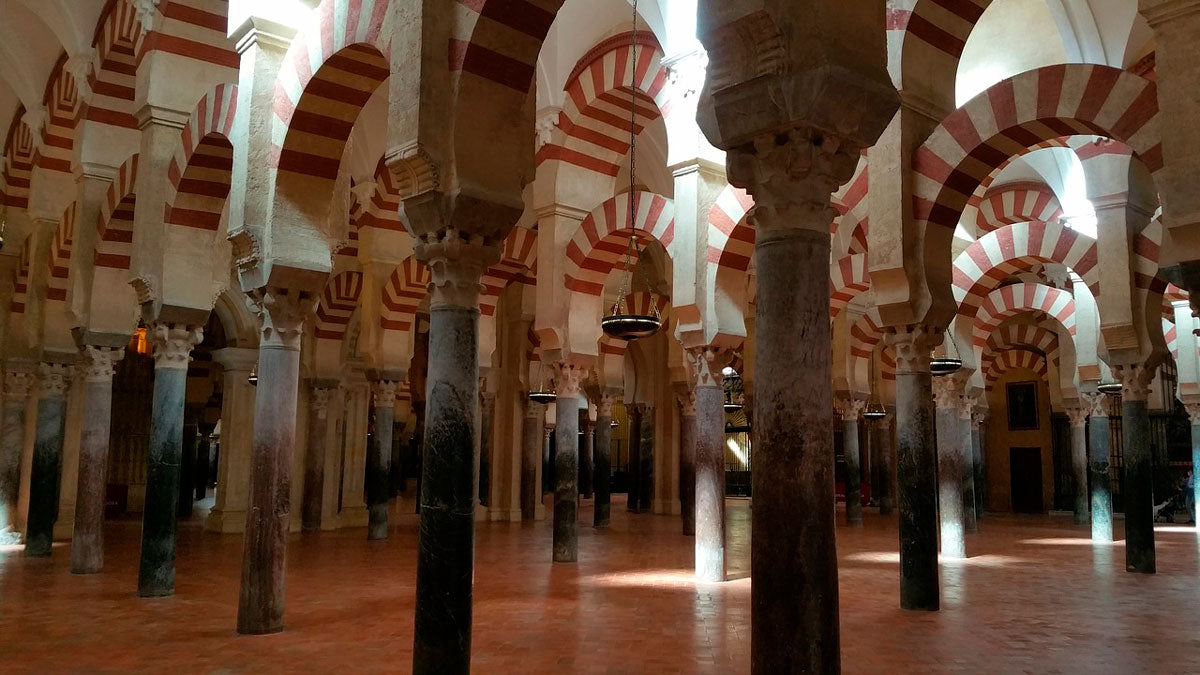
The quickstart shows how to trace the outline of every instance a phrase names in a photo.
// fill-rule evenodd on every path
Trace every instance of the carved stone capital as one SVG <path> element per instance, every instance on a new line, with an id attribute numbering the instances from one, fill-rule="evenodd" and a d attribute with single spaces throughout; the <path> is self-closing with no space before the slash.
<path id="1" fill-rule="evenodd" d="M 582 394 L 582 386 L 588 375 L 589 370 L 582 366 L 564 361 L 556 361 L 552 365 L 556 390 L 558 398 L 579 398 Z"/>
<path id="2" fill-rule="evenodd" d="M 733 361 L 734 353 L 732 349 L 710 346 L 688 348 L 684 351 L 691 380 L 691 387 L 721 387 L 723 380 L 723 369 Z"/>
<path id="3" fill-rule="evenodd" d="M 840 398 L 835 401 L 835 406 L 839 416 L 845 422 L 850 422 L 857 421 L 859 417 L 866 405 L 866 401 L 861 399 L 852 398 Z"/>
<path id="4" fill-rule="evenodd" d="M 754 197 L 755 205 L 749 214 L 749 221 L 762 237 L 780 231 L 804 229 L 826 232 L 837 213 L 831 205 L 832 193 L 851 178 L 863 150 L 846 139 L 805 126 L 799 126 L 785 133 L 760 135 L 752 143 L 730 150 L 727 157 L 729 182 L 735 186 L 744 188 Z"/>
<path id="5" fill-rule="evenodd" d="M 1108 418 L 1108 395 L 1098 392 L 1084 393 L 1082 396 L 1084 403 L 1088 409 L 1088 413 L 1090 417 L 1099 418 Z"/>
<path id="6" fill-rule="evenodd" d="M 893 349 L 896 360 L 896 374 L 917 374 L 930 372 L 931 350 L 943 342 L 943 331 L 932 327 L 923 325 L 912 325 L 896 328 L 885 335 L 885 340 Z"/>
<path id="7" fill-rule="evenodd" d="M 958 410 L 962 393 L 962 385 L 957 379 L 949 376 L 933 377 L 932 387 L 936 408 L 940 410 Z"/>
<path id="8" fill-rule="evenodd" d="M 82 101 L 86 102 L 90 100 L 92 91 L 88 77 L 94 72 L 95 49 L 86 49 L 70 56 L 63 67 L 74 79 L 77 91 Z"/>
<path id="9" fill-rule="evenodd" d="M 82 374 L 86 382 L 107 382 L 111 383 L 117 364 L 124 356 L 124 349 L 86 345 L 83 349 L 83 357 Z"/>
<path id="10" fill-rule="evenodd" d="M 1116 365 L 1112 367 L 1113 376 L 1122 386 L 1122 398 L 1126 401 L 1147 401 L 1151 390 L 1150 385 L 1153 379 L 1155 370 L 1143 364 L 1134 364 L 1132 365 Z"/>
<path id="11" fill-rule="evenodd" d="M 1185 408 L 1189 417 L 1191 424 L 1194 426 L 1200 425 L 1200 402 L 1196 403 L 1191 403 L 1185 404 Z"/>
<path id="12" fill-rule="evenodd" d="M 471 236 L 452 228 L 420 236 L 414 243 L 414 250 L 417 258 L 426 263 L 431 272 L 431 280 L 429 284 L 431 308 L 442 307 L 477 308 L 483 273 L 500 259 L 500 248 L 478 235 Z"/>
<path id="13" fill-rule="evenodd" d="M 314 386 L 310 387 L 309 404 L 312 412 L 323 418 L 327 415 L 329 403 L 333 389 L 321 386 Z"/>
<path id="14" fill-rule="evenodd" d="M 695 417 L 697 413 L 696 408 L 696 396 L 694 391 L 676 392 L 676 399 L 680 409 L 682 417 Z"/>
<path id="15" fill-rule="evenodd" d="M 393 380 L 373 380 L 370 385 L 373 399 L 373 407 L 378 408 L 391 408 L 395 407 L 396 393 L 399 383 Z"/>
<path id="16" fill-rule="evenodd" d="M 289 350 L 299 350 L 305 321 L 313 314 L 316 304 L 316 297 L 304 292 L 268 286 L 254 290 L 247 294 L 260 321 L 260 348 L 271 348 Z"/>
<path id="17" fill-rule="evenodd" d="M 60 363 L 41 362 L 38 367 L 38 378 L 41 398 L 61 398 L 65 397 L 73 373 L 70 365 Z"/>
<path id="18" fill-rule="evenodd" d="M 1069 404 L 1064 407 L 1064 413 L 1068 416 L 1071 428 L 1082 428 L 1086 426 L 1086 422 L 1091 412 L 1090 406 L 1081 403 L 1079 404 Z"/>
<path id="19" fill-rule="evenodd" d="M 4 373 L 3 391 L 4 399 L 10 401 L 22 401 L 27 400 L 30 395 L 37 380 L 34 373 L 25 371 L 9 371 Z"/>
<path id="20" fill-rule="evenodd" d="M 147 337 L 152 346 L 156 369 L 186 369 L 191 359 L 190 354 L 192 349 L 203 340 L 203 327 L 193 325 L 161 323 L 156 322 L 149 325 L 147 329 Z"/>
<path id="21" fill-rule="evenodd" d="M 597 403 L 597 415 L 611 417 L 613 406 L 616 401 L 616 397 L 614 394 L 604 393 L 600 397 Z"/>

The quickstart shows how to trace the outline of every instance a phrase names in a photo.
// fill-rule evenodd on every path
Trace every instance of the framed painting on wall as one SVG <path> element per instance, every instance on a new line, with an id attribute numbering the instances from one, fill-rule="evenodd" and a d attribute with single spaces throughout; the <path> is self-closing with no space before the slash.
<path id="1" fill-rule="evenodd" d="M 1035 430 L 1039 428 L 1037 397 L 1037 382 L 1014 382 L 1007 385 L 1008 428 L 1013 431 L 1024 430 Z"/>

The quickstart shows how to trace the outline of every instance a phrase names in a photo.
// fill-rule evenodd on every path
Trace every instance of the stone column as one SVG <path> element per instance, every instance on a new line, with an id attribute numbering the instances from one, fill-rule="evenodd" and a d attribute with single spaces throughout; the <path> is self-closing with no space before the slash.
<path id="1" fill-rule="evenodd" d="M 626 406 L 628 426 L 627 432 L 628 438 L 627 469 L 626 475 L 627 493 L 627 512 L 637 513 L 640 491 L 641 452 L 640 452 L 642 436 L 641 428 L 643 404 L 634 403 Z"/>
<path id="2" fill-rule="evenodd" d="M 390 470 L 392 435 L 396 389 L 399 382 L 395 379 L 377 379 L 371 381 L 374 418 L 371 446 L 368 450 L 366 472 L 366 500 L 368 511 L 367 540 L 387 539 L 388 534 L 388 510 L 390 495 Z"/>
<path id="3" fill-rule="evenodd" d="M 112 380 L 117 362 L 124 356 L 124 349 L 90 346 L 84 347 L 84 361 L 82 373 L 85 384 L 85 394 L 83 422 L 80 444 L 76 507 L 71 553 L 71 571 L 75 574 L 90 574 L 100 572 L 103 567 L 103 532 L 107 461 L 111 422 Z"/>
<path id="4" fill-rule="evenodd" d="M 20 534 L 17 528 L 17 518 L 21 460 L 24 448 L 25 428 L 25 413 L 29 396 L 36 382 L 34 373 L 18 369 L 10 361 L 4 374 L 2 420 L 0 424 L 0 544 L 19 544 Z"/>
<path id="5" fill-rule="evenodd" d="M 1191 424 L 1192 463 L 1193 491 L 1193 511 L 1189 515 L 1193 522 L 1200 524 L 1200 519 L 1195 518 L 1200 507 L 1200 404 L 1192 404 L 1186 405 Z"/>
<path id="6" fill-rule="evenodd" d="M 930 366 L 931 349 L 942 342 L 942 332 L 925 326 L 909 326 L 886 335 L 896 354 L 897 474 L 900 515 L 900 599 L 903 610 L 938 610 L 940 606 L 938 567 L 938 532 L 935 479 L 939 467 L 934 435 L 934 407 Z"/>
<path id="7" fill-rule="evenodd" d="M 192 515 L 194 504 L 194 486 L 196 457 L 198 453 L 199 431 L 194 407 L 186 406 L 185 411 L 179 473 L 179 493 L 176 512 L 177 519 L 186 519 Z"/>
<path id="8" fill-rule="evenodd" d="M 1113 542 L 1113 511 L 1111 493 L 1110 456 L 1110 437 L 1111 431 L 1108 413 L 1108 395 L 1099 392 L 1083 395 L 1089 406 L 1089 424 L 1088 422 L 1091 520 L 1091 533 L 1093 542 Z"/>
<path id="9" fill-rule="evenodd" d="M 866 402 L 860 399 L 849 398 L 838 401 L 838 409 L 843 425 L 844 454 L 846 471 L 845 492 L 847 525 L 862 526 L 861 474 L 859 434 L 859 418 Z"/>
<path id="10" fill-rule="evenodd" d="M 212 450 L 212 433 L 215 428 L 214 424 L 202 422 L 198 426 L 199 438 L 195 480 L 194 484 L 195 500 L 201 500 L 206 498 L 209 481 L 211 474 Z"/>
<path id="11" fill-rule="evenodd" d="M 255 420 L 249 481 L 250 489 L 245 529 L 243 561 L 236 631 L 242 634 L 265 634 L 283 631 L 286 541 L 290 525 L 290 471 L 294 444 L 300 365 L 300 346 L 304 323 L 315 309 L 315 298 L 306 293 L 267 285 L 249 294 L 256 307 L 259 321 L 258 383 L 255 402 Z"/>
<path id="12" fill-rule="evenodd" d="M 694 398 L 695 411 L 694 424 L 695 472 L 695 574 L 699 581 L 720 582 L 725 580 L 725 489 L 724 450 L 725 428 L 724 399 L 722 388 L 723 368 L 729 364 L 733 355 L 729 349 L 707 346 L 687 349 L 686 356 Z"/>
<path id="13" fill-rule="evenodd" d="M 321 528 L 324 486 L 324 475 L 328 429 L 328 405 L 331 391 L 338 386 L 337 380 L 329 379 L 310 378 L 308 428 L 302 503 L 302 530 L 307 531 L 316 531 Z"/>
<path id="14" fill-rule="evenodd" d="M 988 493 L 988 488 L 983 441 L 982 425 L 986 419 L 986 412 L 980 412 L 980 407 L 976 406 L 971 418 L 971 431 L 972 451 L 974 456 L 973 467 L 975 478 L 975 512 L 977 521 L 983 519 L 987 503 Z"/>
<path id="15" fill-rule="evenodd" d="M 891 420 L 887 417 L 873 421 L 870 425 L 872 442 L 877 449 L 875 453 L 877 470 L 879 476 L 878 485 L 879 489 L 878 502 L 880 515 L 890 515 L 895 507 L 895 492 L 893 488 L 893 463 Z"/>
<path id="16" fill-rule="evenodd" d="M 591 421 L 589 411 L 586 407 L 579 410 L 579 427 L 582 434 L 579 461 L 579 491 L 582 499 L 588 499 L 592 497 L 593 488 L 592 484 L 594 441 L 595 424 Z"/>
<path id="17" fill-rule="evenodd" d="M 941 555 L 948 558 L 966 558 L 963 483 L 966 460 L 959 424 L 958 410 L 962 393 L 963 381 L 957 374 L 934 378 L 932 384 L 936 406 L 938 505 L 940 527 Z"/>
<path id="18" fill-rule="evenodd" d="M 480 450 L 479 473 L 479 490 L 478 497 L 481 505 L 491 507 L 492 461 L 492 451 L 491 447 L 495 401 L 496 396 L 494 392 L 483 390 L 487 378 L 480 378 L 480 429 L 479 442 Z"/>
<path id="19" fill-rule="evenodd" d="M 415 242 L 416 255 L 431 269 L 429 349 L 425 438 L 420 497 L 420 536 L 418 546 L 413 664 L 414 673 L 464 673 L 470 670 L 476 481 L 474 477 L 477 457 L 479 287 L 483 272 L 500 256 L 497 248 L 485 244 L 477 237 L 468 242 L 454 229 L 424 235 Z"/>
<path id="20" fill-rule="evenodd" d="M 1090 411 L 1088 407 L 1080 404 L 1071 404 L 1064 407 L 1070 422 L 1072 475 L 1075 486 L 1074 513 L 1074 524 L 1079 525 L 1089 524 L 1090 520 L 1088 482 L 1088 469 L 1086 427 L 1088 415 Z"/>
<path id="21" fill-rule="evenodd" d="M 245 528 L 252 444 L 256 387 L 248 383 L 248 375 L 258 362 L 258 349 L 236 348 L 225 348 L 212 352 L 213 360 L 222 366 L 222 403 L 220 448 L 217 460 L 217 486 L 214 505 L 205 523 L 205 530 L 217 532 L 242 532 Z"/>
<path id="22" fill-rule="evenodd" d="M 191 351 L 202 339 L 202 327 L 182 324 L 154 323 L 147 330 L 155 361 L 152 415 L 148 453 L 145 508 L 143 520 L 138 596 L 143 597 L 171 596 L 174 591 L 176 534 L 180 468 L 182 453 L 184 411 L 187 371 Z"/>
<path id="23" fill-rule="evenodd" d="M 1115 379 L 1122 384 L 1122 431 L 1124 480 L 1122 488 L 1125 517 L 1126 549 L 1126 567 L 1129 572 L 1153 574 L 1156 570 L 1155 549 L 1154 544 L 1152 460 L 1150 442 L 1150 429 L 1147 402 L 1154 370 L 1144 365 L 1116 365 L 1111 368 Z"/>
<path id="24" fill-rule="evenodd" d="M 607 527 L 610 523 L 611 501 L 611 450 L 612 428 L 612 407 L 617 397 L 609 393 L 602 393 L 597 404 L 597 417 L 594 444 L 595 497 L 593 527 Z"/>
<path id="25" fill-rule="evenodd" d="M 643 404 L 640 427 L 639 456 L 639 468 L 638 513 L 652 513 L 652 500 L 654 492 L 654 468 L 656 411 L 653 404 Z"/>
<path id="26" fill-rule="evenodd" d="M 40 398 L 38 402 L 36 431 L 29 490 L 29 502 L 26 532 L 25 555 L 31 557 L 48 557 L 52 552 L 53 528 L 58 512 L 66 402 L 65 398 L 71 375 L 71 368 L 65 364 L 44 362 L 39 365 Z"/>
<path id="27" fill-rule="evenodd" d="M 545 410 L 544 406 L 529 400 L 525 397 L 525 413 L 522 430 L 522 450 L 520 500 L 523 521 L 531 521 L 537 517 L 537 507 L 541 502 L 541 488 L 539 481 Z"/>
<path id="28" fill-rule="evenodd" d="M 556 409 L 555 486 L 553 517 L 553 562 L 576 562 L 578 558 L 578 459 L 579 455 L 578 438 L 579 410 L 582 383 L 588 370 L 574 364 L 559 361 L 555 363 Z"/>
<path id="29" fill-rule="evenodd" d="M 681 411 L 680 426 L 680 475 L 679 479 L 680 491 L 682 533 L 686 536 L 696 535 L 696 520 L 695 499 L 697 483 L 695 462 L 696 458 L 696 394 L 692 391 L 677 392 L 677 400 Z"/>
<path id="30" fill-rule="evenodd" d="M 964 518 L 964 529 L 967 534 L 978 534 L 978 528 L 976 508 L 975 482 L 976 468 L 975 464 L 976 458 L 973 441 L 972 420 L 975 407 L 975 396 L 965 393 L 960 398 L 957 408 L 958 418 L 958 438 L 962 449 L 964 465 L 962 476 L 962 487 Z"/>

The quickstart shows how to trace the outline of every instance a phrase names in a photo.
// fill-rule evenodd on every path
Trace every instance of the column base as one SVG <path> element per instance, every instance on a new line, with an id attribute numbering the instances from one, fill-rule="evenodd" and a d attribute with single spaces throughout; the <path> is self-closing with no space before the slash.
<path id="1" fill-rule="evenodd" d="M 221 533 L 243 533 L 245 528 L 245 511 L 223 510 L 214 509 L 209 514 L 205 521 L 204 526 L 205 531 Z"/>

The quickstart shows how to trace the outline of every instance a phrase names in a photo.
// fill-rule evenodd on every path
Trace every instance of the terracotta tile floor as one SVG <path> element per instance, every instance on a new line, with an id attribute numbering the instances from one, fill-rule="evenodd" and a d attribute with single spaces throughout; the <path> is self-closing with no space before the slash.
<path id="1" fill-rule="evenodd" d="M 176 596 L 144 601 L 135 598 L 138 522 L 109 523 L 107 572 L 93 577 L 72 577 L 65 543 L 47 560 L 24 559 L 18 551 L 0 551 L 0 670 L 12 672 L 110 671 L 199 672 L 389 672 L 410 670 L 416 521 L 402 504 L 389 541 L 368 543 L 362 530 L 293 537 L 289 552 L 287 632 L 274 636 L 244 637 L 234 634 L 242 538 L 203 533 L 192 521 L 181 528 Z M 937 613 L 911 613 L 898 610 L 896 520 L 868 513 L 863 529 L 839 528 L 843 666 L 846 672 L 1109 673 L 1200 671 L 1200 549 L 1195 528 L 1175 527 L 1158 531 L 1159 575 L 1147 577 L 1124 573 L 1122 544 L 1094 547 L 1068 518 L 989 516 L 969 543 L 971 560 L 942 565 L 944 609 Z M 630 516 L 616 503 L 611 531 L 581 528 L 579 565 L 550 564 L 550 523 L 481 524 L 478 529 L 473 663 L 476 673 L 598 673 L 749 672 L 748 503 L 729 501 L 731 583 L 698 586 L 690 579 L 691 541 L 679 535 L 676 517 Z M 580 515 L 590 523 L 590 507 Z"/>

